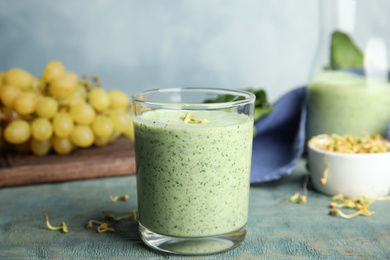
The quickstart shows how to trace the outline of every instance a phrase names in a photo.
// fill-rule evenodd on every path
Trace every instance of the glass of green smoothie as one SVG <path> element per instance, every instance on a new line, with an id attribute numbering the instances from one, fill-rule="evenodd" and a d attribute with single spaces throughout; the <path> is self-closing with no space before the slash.
<path id="1" fill-rule="evenodd" d="M 248 211 L 253 132 L 253 121 L 255 96 L 250 92 L 236 90 L 204 88 L 173 88 L 171 89 L 157 89 L 138 92 L 132 96 L 132 111 L 134 123 L 135 139 L 137 191 L 140 237 L 147 245 L 158 250 L 171 253 L 187 255 L 209 254 L 224 251 L 234 247 L 245 239 Z"/>

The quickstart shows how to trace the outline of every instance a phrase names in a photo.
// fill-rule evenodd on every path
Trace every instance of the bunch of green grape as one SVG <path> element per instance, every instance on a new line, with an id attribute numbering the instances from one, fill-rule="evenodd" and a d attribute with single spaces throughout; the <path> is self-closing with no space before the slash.
<path id="1" fill-rule="evenodd" d="M 129 98 L 125 93 L 118 90 L 107 91 L 101 87 L 96 77 L 91 80 L 84 76 L 80 78 L 77 74 L 66 70 L 63 64 L 58 61 L 50 61 L 44 68 L 41 77 L 36 77 L 21 68 L 12 68 L 5 72 L 0 72 L 0 129 L 1 145 L 7 149 L 13 149 L 19 152 L 31 152 L 36 155 L 44 155 L 52 151 L 58 154 L 65 155 L 70 153 L 78 147 L 84 148 L 92 146 L 103 146 L 115 140 L 121 134 L 133 139 L 134 135 L 131 115 L 129 111 Z"/>

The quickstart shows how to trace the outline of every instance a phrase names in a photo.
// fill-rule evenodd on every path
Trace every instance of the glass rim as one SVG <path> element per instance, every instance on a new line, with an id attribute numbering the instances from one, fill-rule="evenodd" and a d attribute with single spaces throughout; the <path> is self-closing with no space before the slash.
<path id="1" fill-rule="evenodd" d="M 184 107 L 187 109 L 200 109 L 205 108 L 212 109 L 225 108 L 237 106 L 254 102 L 256 98 L 254 94 L 248 91 L 236 89 L 218 88 L 192 87 L 185 87 L 181 88 L 158 88 L 140 91 L 133 94 L 131 97 L 132 102 L 151 106 L 162 107 L 173 109 L 181 109 Z M 208 103 L 191 103 L 169 102 L 150 101 L 139 98 L 145 95 L 151 93 L 166 93 L 170 92 L 173 93 L 188 92 L 192 92 L 190 91 L 197 92 L 202 92 L 202 91 L 218 95 L 225 95 L 229 94 L 238 96 L 236 98 L 241 97 L 245 98 L 243 99 L 235 100 L 235 99 L 228 101 Z"/>

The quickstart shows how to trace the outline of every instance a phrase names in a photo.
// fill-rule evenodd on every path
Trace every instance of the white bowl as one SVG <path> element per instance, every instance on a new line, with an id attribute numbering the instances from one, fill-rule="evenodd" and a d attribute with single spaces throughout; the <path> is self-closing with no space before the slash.
<path id="1" fill-rule="evenodd" d="M 317 190 L 325 194 L 333 196 L 340 193 L 347 196 L 358 196 L 363 195 L 367 197 L 375 197 L 388 195 L 390 191 L 390 152 L 382 153 L 351 154 L 345 153 L 324 151 L 316 147 L 310 142 L 308 146 L 309 170 L 312 183 Z M 323 178 L 325 170 L 329 165 L 326 184 L 321 184 L 321 178 Z M 318 141 L 321 141 L 321 136 L 318 136 Z"/>

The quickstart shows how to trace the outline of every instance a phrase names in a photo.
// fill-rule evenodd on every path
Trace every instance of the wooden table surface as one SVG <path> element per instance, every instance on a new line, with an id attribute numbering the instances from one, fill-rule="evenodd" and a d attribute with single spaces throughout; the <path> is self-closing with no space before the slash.
<path id="1" fill-rule="evenodd" d="M 107 178 L 15 187 L 0 188 L 0 259 L 167 259 L 187 259 L 193 257 L 184 257 L 159 253 L 148 249 L 140 240 L 136 221 L 131 220 L 121 221 L 118 233 L 98 233 L 95 226 L 92 230 L 84 228 L 90 219 L 104 220 L 103 212 L 111 212 L 117 215 L 129 214 L 133 210 L 137 208 L 135 175 Z M 304 161 L 301 161 L 294 173 L 279 180 L 251 186 L 250 197 L 250 207 L 247 238 L 241 245 L 229 251 L 213 255 L 194 257 L 198 259 L 253 259 L 270 258 L 287 259 L 291 258 L 300 259 L 318 258 L 347 259 L 353 258 L 372 259 L 390 259 L 390 201 L 377 201 L 370 207 L 377 212 L 369 217 L 360 216 L 352 219 L 328 216 L 330 197 L 317 193 L 309 186 L 307 204 L 294 204 L 289 201 L 289 197 L 298 191 L 302 192 L 302 185 L 306 172 Z M 67 225 L 70 232 L 51 231 L 46 228 L 44 210 L 48 213 L 52 225 L 59 225 L 63 220 Z M 116 195 L 128 194 L 131 199 L 114 203 L 108 198 L 109 193 Z"/>

